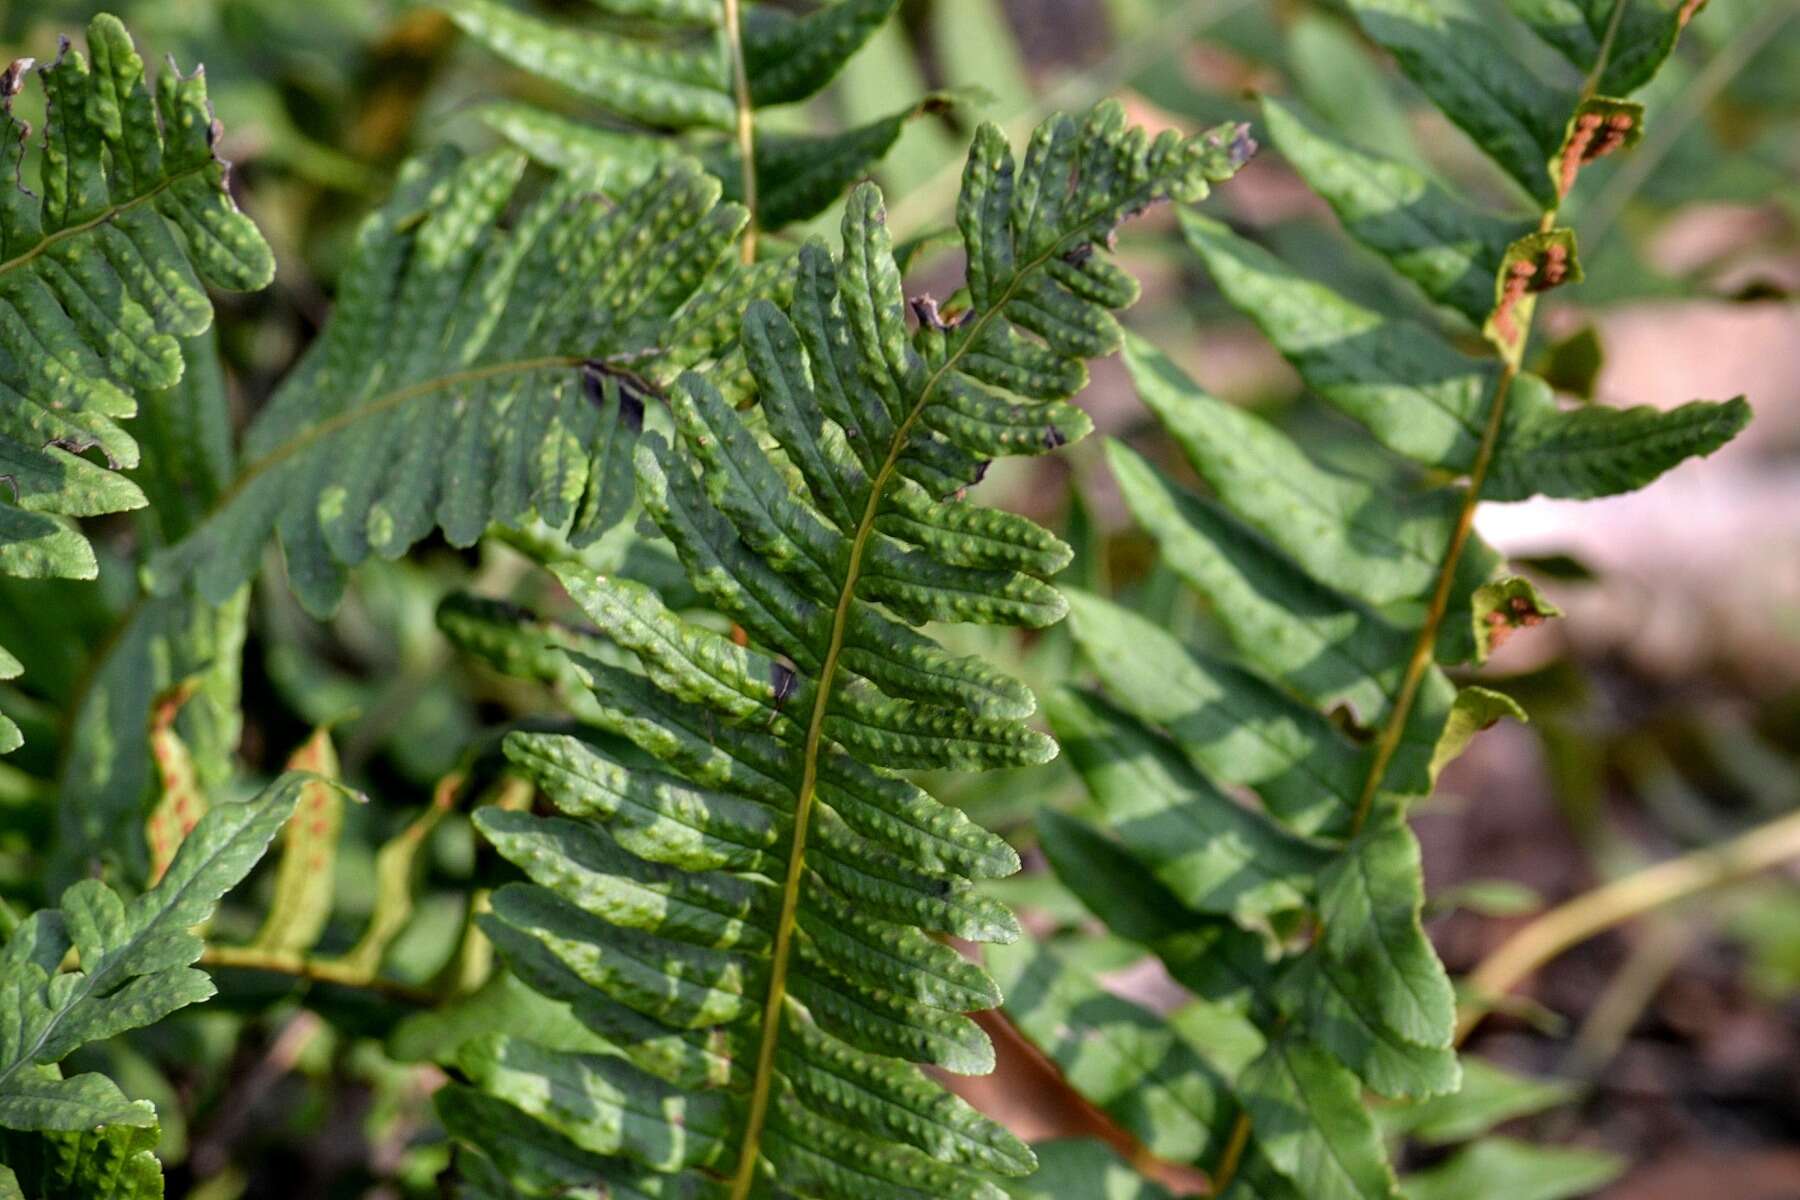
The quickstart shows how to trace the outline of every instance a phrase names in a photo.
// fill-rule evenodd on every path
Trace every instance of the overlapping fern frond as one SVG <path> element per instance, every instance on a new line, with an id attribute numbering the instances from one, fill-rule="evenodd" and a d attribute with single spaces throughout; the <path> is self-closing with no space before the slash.
<path id="1" fill-rule="evenodd" d="M 291 813 L 307 777 L 287 774 L 250 802 L 220 805 L 197 823 L 157 886 L 127 901 L 99 880 L 83 880 L 64 891 L 59 908 L 38 911 L 19 925 L 0 949 L 0 1152 L 0 1164 L 34 1197 L 161 1196 L 161 1174 L 152 1155 L 156 1112 L 147 1102 L 129 1100 L 109 1078 L 91 1072 L 65 1078 L 57 1064 L 78 1048 L 143 1026 L 214 994 L 209 976 L 192 966 L 204 947 L 192 928 L 210 919 L 219 898 L 246 876 Z"/>
<path id="2" fill-rule="evenodd" d="M 457 546 L 471 545 L 493 524 L 539 518 L 584 546 L 618 520 L 631 499 L 630 456 L 650 387 L 727 352 L 737 336 L 733 316 L 751 296 L 782 291 L 782 267 L 738 267 L 727 254 L 745 218 L 740 206 L 719 203 L 720 184 L 688 160 L 674 162 L 616 204 L 593 194 L 593 178 L 579 173 L 560 176 L 507 221 L 525 166 L 524 156 L 507 150 L 468 158 L 446 148 L 407 165 L 392 200 L 364 223 L 331 322 L 249 428 L 237 477 L 208 518 L 150 564 L 154 588 L 166 594 L 190 578 L 206 598 L 221 602 L 252 574 L 270 534 L 279 531 L 291 583 L 309 611 L 328 614 L 342 595 L 347 569 L 375 554 L 395 559 L 436 529 Z"/>
<path id="3" fill-rule="evenodd" d="M 1398 1113 L 1480 1107 L 1495 1081 L 1485 1066 L 1465 1072 L 1455 1050 L 1456 994 L 1420 924 L 1424 876 L 1406 813 L 1476 730 L 1521 710 L 1503 694 L 1454 684 L 1446 670 L 1483 659 L 1498 637 L 1556 612 L 1470 531 L 1477 501 L 1597 497 L 1642 487 L 1680 462 L 1723 446 L 1749 419 L 1743 400 L 1691 403 L 1670 411 L 1560 406 L 1547 382 L 1521 368 L 1535 295 L 1580 276 L 1573 232 L 1555 225 L 1557 206 L 1588 157 L 1623 147 L 1642 112 L 1596 91 L 1597 82 L 1634 74 L 1669 48 L 1645 3 L 1593 4 L 1620 20 L 1604 37 L 1619 57 L 1582 53 L 1591 78 L 1581 92 L 1536 88 L 1494 39 L 1411 0 L 1352 0 L 1351 9 L 1422 89 L 1540 204 L 1539 217 L 1518 221 L 1468 205 L 1416 168 L 1343 143 L 1293 108 L 1268 100 L 1263 119 L 1275 145 L 1334 209 L 1349 233 L 1446 309 L 1443 329 L 1361 305 L 1300 273 L 1219 221 L 1184 211 L 1183 230 L 1227 300 L 1257 324 L 1316 395 L 1361 426 L 1391 457 L 1381 483 L 1323 466 L 1271 422 L 1213 398 L 1146 342 L 1130 340 L 1124 353 L 1138 393 L 1209 493 L 1197 494 L 1122 442 L 1107 446 L 1112 472 L 1135 519 L 1158 541 L 1162 561 L 1207 599 L 1234 652 L 1227 656 L 1190 647 L 1158 625 L 1095 595 L 1071 595 L 1073 631 L 1102 687 L 1061 693 L 1048 707 L 1053 729 L 1087 786 L 1090 820 L 1042 820 L 1045 846 L 1062 879 L 1120 934 L 1149 948 L 1194 992 L 1229 1051 L 1119 1069 L 1095 1098 L 1147 1145 L 1207 1167 L 1228 1198 L 1358 1200 L 1405 1195 L 1508 1196 L 1537 1150 L 1502 1141 L 1478 1142 L 1435 1173 L 1397 1182 L 1365 1091 L 1406 1104 Z M 1016 1022 L 1054 1057 L 1073 1063 L 1094 1035 L 1067 1016 L 1068 972 L 1051 951 L 1013 945 L 988 954 Z M 1132 1087 L 1180 1083 L 1183 1119 L 1154 1121 L 1132 1107 Z M 1562 1162 L 1575 1195 L 1612 1168 L 1592 1159 Z M 1490 354 L 1469 354 L 1453 339 L 1472 325 L 1488 337 Z M 1543 18 L 1552 5 L 1515 5 Z"/>
<path id="4" fill-rule="evenodd" d="M 594 169 L 609 190 L 636 187 L 661 163 L 680 154 L 698 155 L 724 183 L 728 199 L 746 201 L 746 179 L 758 180 L 754 217 L 761 228 L 775 229 L 823 211 L 888 152 L 909 120 L 950 103 L 948 95 L 924 96 L 875 121 L 833 134 L 766 133 L 737 126 L 750 112 L 805 100 L 823 89 L 895 11 L 898 0 L 831 0 L 799 14 L 772 5 L 745 3 L 735 46 L 725 0 L 589 0 L 599 10 L 596 28 L 546 20 L 504 0 L 437 0 L 460 28 L 506 60 L 601 108 L 605 124 L 577 120 L 529 103 L 499 100 L 477 110 L 489 126 L 545 163 L 566 168 Z M 745 173 L 742 152 L 746 139 L 752 144 L 753 171 Z M 734 70 L 740 49 L 744 89 L 739 95 Z"/>
<path id="5" fill-rule="evenodd" d="M 511 671 L 561 682 L 587 729 L 582 735 L 512 733 L 505 751 L 561 811 L 555 818 L 489 811 L 477 819 L 487 837 L 533 881 L 497 890 L 485 928 L 514 972 L 538 992 L 566 1003 L 606 1049 L 574 1054 L 498 1033 L 466 1045 L 440 1111 L 460 1142 L 472 1195 L 551 1195 L 588 1187 L 607 1194 L 888 1198 L 999 1197 L 991 1177 L 1030 1169 L 1030 1151 L 919 1074 L 914 1062 L 966 1073 L 991 1069 L 992 1047 L 966 1014 L 999 1002 L 991 980 L 926 931 L 993 943 L 1018 936 L 1012 917 L 973 884 L 1017 869 L 1015 852 L 898 773 L 923 766 L 976 770 L 1046 761 L 1055 745 L 1029 724 L 1031 693 L 979 660 L 953 657 L 912 626 L 933 621 L 1036 627 L 1059 620 L 1066 604 L 1045 579 L 1068 561 L 1069 548 L 1032 522 L 963 499 L 995 456 L 1043 453 L 1085 434 L 1091 423 L 1069 400 L 1086 382 L 1084 359 L 1115 350 L 1122 334 L 1110 311 L 1135 299 L 1136 282 L 1101 253 L 1120 221 L 1160 199 L 1196 200 L 1248 154 L 1241 129 L 1152 140 L 1108 103 L 1080 123 L 1058 117 L 1037 130 L 1021 164 L 993 126 L 977 133 L 958 212 L 968 265 L 968 304 L 951 313 L 904 295 L 875 186 L 850 195 L 839 259 L 817 242 L 803 248 L 791 304 L 751 303 L 741 334 L 759 405 L 754 419 L 728 405 L 705 373 L 683 375 L 670 391 L 675 441 L 647 434 L 636 451 L 637 495 L 707 603 L 743 634 L 679 616 L 643 585 L 564 564 L 556 573 L 596 628 L 544 626 L 473 601 L 447 607 L 441 621 L 454 638 Z"/>
<path id="6" fill-rule="evenodd" d="M 248 291 L 265 286 L 273 273 L 273 256 L 252 223 L 238 211 L 227 189 L 227 165 L 213 153 L 219 135 L 200 72 L 184 77 L 172 67 L 159 76 L 152 99 L 142 61 L 118 19 L 102 14 L 88 28 L 88 56 L 65 44 L 54 61 L 34 71 L 33 59 L 17 60 L 0 75 L 0 574 L 24 578 L 92 579 L 98 571 L 94 551 L 72 520 L 144 506 L 143 492 L 117 471 L 137 464 L 140 448 L 119 422 L 136 414 L 139 394 L 176 385 L 184 369 L 180 338 L 206 332 L 213 309 L 203 287 Z M 42 82 L 47 112 L 40 153 L 32 154 L 31 130 L 13 111 L 14 100 L 34 77 Z M 21 735 L 14 722 L 0 714 L 0 753 L 17 747 Z M 0 647 L 0 680 L 18 675 L 20 662 Z M 95 448 L 106 457 L 105 468 L 83 456 Z M 32 174 L 40 181 L 41 198 L 25 188 Z"/>

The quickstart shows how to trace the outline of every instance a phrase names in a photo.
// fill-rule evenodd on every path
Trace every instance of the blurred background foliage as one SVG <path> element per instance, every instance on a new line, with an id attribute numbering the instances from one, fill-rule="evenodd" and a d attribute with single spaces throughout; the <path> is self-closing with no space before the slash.
<path id="1" fill-rule="evenodd" d="M 1578 399 L 1662 405 L 1749 392 L 1759 419 L 1732 448 L 1640 495 L 1580 505 L 1539 501 L 1483 516 L 1482 533 L 1528 566 L 1569 617 L 1512 641 L 1484 671 L 1534 715 L 1480 738 L 1418 821 L 1434 898 L 1433 934 L 1454 975 L 1471 968 L 1529 913 L 1651 861 L 1723 838 L 1800 804 L 1800 308 L 1800 6 L 1789 0 L 1712 0 L 1642 99 L 1653 114 L 1642 146 L 1587 168 L 1564 213 L 1581 235 L 1587 283 L 1546 295 L 1533 366 Z M 1504 209 L 1516 202 L 1495 172 L 1325 0 L 910 0 L 823 96 L 770 117 L 775 130 L 847 130 L 935 89 L 965 89 L 972 102 L 911 121 L 880 168 L 898 238 L 919 238 L 914 290 L 946 286 L 931 235 L 947 227 L 972 114 L 1000 121 L 1015 137 L 1047 113 L 1117 94 L 1151 128 L 1256 119 L 1252 92 L 1296 96 L 1352 140 L 1423 165 Z M 1536 1119 L 1526 1135 L 1570 1136 L 1638 1163 L 1609 1197 L 1800 1195 L 1800 876 L 1770 876 L 1593 941 L 1551 965 L 1516 1013 L 1488 1024 L 1475 1050 L 1521 1070 L 1575 1080 L 1583 1103 Z M 239 427 L 321 326 L 356 223 L 382 196 L 404 155 L 438 141 L 491 142 L 473 107 L 503 97 L 591 120 L 584 103 L 466 43 L 439 11 L 389 0 L 114 0 L 146 51 L 205 64 L 240 199 L 269 236 L 281 266 L 273 289 L 221 301 L 222 396 Z M 430 1197 L 447 1153 L 429 1115 L 431 1027 L 402 1017 L 474 970 L 463 935 L 470 894 L 498 874 L 458 811 L 431 826 L 413 871 L 417 898 L 381 964 L 395 996 L 222 968 L 221 1001 L 85 1054 L 161 1110 L 171 1194 L 198 1197 Z M 434 624 L 437 601 L 459 589 L 555 607 L 542 576 L 502 544 L 460 554 L 436 541 L 403 562 L 365 565 L 339 615 L 323 625 L 302 614 L 271 563 L 250 603 L 240 730 L 194 715 L 185 735 L 238 748 L 239 771 L 209 784 L 247 792 L 319 726 L 330 725 L 345 778 L 373 799 L 347 809 L 324 952 L 348 951 L 378 905 L 377 850 L 427 808 L 435 781 L 482 758 L 502 725 L 551 709 L 549 697 L 456 660 Z M 26 728 L 26 748 L 0 762 L 0 898 L 28 910 L 72 877 L 100 868 L 131 878 L 143 861 L 70 811 L 99 738 L 114 761 L 103 800 L 131 832 L 156 789 L 137 729 L 101 714 L 58 727 L 58 712 L 142 712 L 151 676 L 168 677 L 133 581 L 140 551 L 168 532 L 123 517 L 100 527 L 100 586 L 0 581 L 0 622 L 29 669 L 1 698 Z M 1382 469 L 1213 290 L 1161 211 L 1129 227 L 1122 253 L 1147 290 L 1129 319 L 1218 395 L 1274 416 L 1321 458 L 1350 473 Z M 996 471 L 988 500 L 1046 520 L 1078 549 L 1064 581 L 1109 593 L 1203 646 L 1219 635 L 1127 520 L 1092 439 L 1065 456 Z M 1058 767 L 944 783 L 944 793 L 1026 850 L 1028 873 L 996 888 L 1075 961 L 1146 1004 L 1168 1006 L 1170 989 L 1122 943 L 1095 933 L 1033 852 L 1033 813 L 1073 802 L 1074 777 Z M 1208 208 L 1344 292 L 1437 319 L 1376 269 L 1268 150 Z M 0 57 L 44 56 L 102 6 L 82 0 L 0 0 Z M 1175 465 L 1115 364 L 1102 364 L 1084 401 L 1100 427 Z M 968 1092 L 1032 1138 L 1081 1131 L 1004 1065 Z M 1066 633 L 973 635 L 1037 688 L 1077 671 Z M 653 582 L 669 561 L 625 528 L 592 554 Z M 274 875 L 267 867 L 219 928 L 251 934 Z M 1570 69 L 1523 35 L 1510 49 L 1552 79 Z M 573 24 L 590 18 L 579 0 L 529 0 L 540 13 Z M 95 675 L 95 647 L 125 665 Z M 833 212 L 793 233 L 834 229 Z"/>

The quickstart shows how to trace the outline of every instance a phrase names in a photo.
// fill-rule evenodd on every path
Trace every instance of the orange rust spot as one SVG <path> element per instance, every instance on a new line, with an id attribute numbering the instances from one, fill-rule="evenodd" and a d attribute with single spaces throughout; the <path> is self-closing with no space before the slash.
<path id="1" fill-rule="evenodd" d="M 1546 248 L 1543 258 L 1535 268 L 1528 288 L 1531 292 L 1542 292 L 1558 286 L 1567 278 L 1569 271 L 1569 250 L 1565 245 L 1553 243 Z"/>
<path id="2" fill-rule="evenodd" d="M 1501 299 L 1493 314 L 1494 327 L 1504 341 L 1510 343 L 1517 339 L 1518 330 L 1513 311 L 1528 289 L 1531 280 L 1538 270 L 1536 264 L 1523 260 L 1514 262 L 1508 269 Z"/>
<path id="3" fill-rule="evenodd" d="M 1489 630 L 1489 651 L 1497 651 L 1502 647 L 1516 629 L 1534 627 L 1544 623 L 1546 616 L 1535 608 L 1526 596 L 1514 596 L 1509 600 L 1505 611 L 1496 610 L 1488 613 L 1484 618 Z"/>
<path id="4" fill-rule="evenodd" d="M 1707 0 L 1686 0 L 1676 16 L 1678 29 L 1685 28 L 1685 25 L 1705 7 Z"/>
<path id="5" fill-rule="evenodd" d="M 747 647 L 749 643 L 747 630 L 739 624 L 733 623 L 730 634 L 732 642 L 740 647 Z"/>
<path id="6" fill-rule="evenodd" d="M 1573 185 L 1580 168 L 1586 164 L 1611 154 L 1622 147 L 1636 124 L 1632 115 L 1626 112 L 1616 112 L 1604 117 L 1600 113 L 1590 112 L 1578 117 L 1575 130 L 1563 152 L 1559 167 L 1560 194 L 1566 195 Z"/>

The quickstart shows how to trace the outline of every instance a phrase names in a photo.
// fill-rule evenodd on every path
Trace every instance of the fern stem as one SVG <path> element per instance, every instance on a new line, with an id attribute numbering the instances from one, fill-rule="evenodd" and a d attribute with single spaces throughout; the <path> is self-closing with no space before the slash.
<path id="1" fill-rule="evenodd" d="M 801 887 L 807 832 L 816 794 L 818 760 L 823 744 L 823 728 L 865 554 L 886 491 L 908 442 L 911 430 L 929 405 L 939 385 L 981 339 L 988 325 L 1006 308 L 1024 280 L 1064 250 L 1062 238 L 1047 250 L 1018 266 L 1005 291 L 967 327 L 965 335 L 925 381 L 914 404 L 896 428 L 883 464 L 872 478 L 867 499 L 852 540 L 844 582 L 835 608 L 826 652 L 822 660 L 804 744 L 801 783 L 796 799 L 794 827 L 772 953 L 769 991 L 766 1002 L 742 1150 L 732 1181 L 730 1200 L 747 1200 L 753 1187 L 762 1134 L 766 1122 Z"/>
<path id="2" fill-rule="evenodd" d="M 1499 379 L 1454 528 L 1441 565 L 1425 617 L 1392 708 L 1382 730 L 1351 821 L 1350 835 L 1352 839 L 1361 831 L 1373 809 L 1375 799 L 1405 730 L 1419 688 L 1434 659 L 1437 641 L 1449 604 L 1461 555 L 1471 535 L 1480 494 L 1498 442 L 1511 385 L 1519 372 L 1516 361 L 1508 361 Z M 1521 353 L 1525 339 L 1519 341 Z"/>
<path id="3" fill-rule="evenodd" d="M 740 0 L 722 0 L 725 34 L 732 75 L 736 108 L 736 134 L 742 180 L 743 202 L 749 214 L 741 246 L 742 261 L 747 264 L 755 263 L 759 223 L 755 147 L 754 114 L 741 33 Z"/>
<path id="4" fill-rule="evenodd" d="M 1710 889 L 1738 882 L 1800 855 L 1800 811 L 1792 812 L 1729 840 L 1650 867 L 1573 898 L 1528 923 L 1479 964 L 1465 981 L 1478 1003 L 1502 996 L 1552 958 L 1614 926 Z M 1489 1010 L 1484 1006 L 1466 1008 L 1459 1022 L 1458 1041 L 1465 1040 Z"/>
<path id="5" fill-rule="evenodd" d="M 1461 555 L 1470 537 L 1481 492 L 1497 446 L 1511 387 L 1520 370 L 1534 310 L 1523 314 L 1524 331 L 1509 350 L 1503 350 L 1504 366 L 1497 384 L 1453 532 L 1440 567 L 1427 611 L 1390 714 L 1383 728 L 1351 822 L 1350 835 L 1353 839 L 1366 823 L 1383 780 L 1404 733 L 1419 688 L 1435 657 L 1436 642 L 1447 612 Z M 1614 0 L 1600 48 L 1578 94 L 1582 103 L 1594 95 L 1608 63 L 1623 16 L 1626 0 Z M 1538 230 L 1546 233 L 1555 227 L 1560 201 L 1547 206 L 1540 215 Z"/>
<path id="6" fill-rule="evenodd" d="M 1230 1131 L 1227 1143 L 1212 1174 L 1212 1195 L 1218 1196 L 1224 1193 L 1235 1177 L 1252 1131 L 1252 1120 L 1247 1110 L 1240 1109 Z"/>
<path id="7" fill-rule="evenodd" d="M 417 1006 L 430 1007 L 440 998 L 431 991 L 371 975 L 357 967 L 330 960 L 312 959 L 301 955 L 261 950 L 249 947 L 208 945 L 199 960 L 202 965 L 243 969 L 286 975 L 312 982 L 329 983 L 362 990 Z"/>

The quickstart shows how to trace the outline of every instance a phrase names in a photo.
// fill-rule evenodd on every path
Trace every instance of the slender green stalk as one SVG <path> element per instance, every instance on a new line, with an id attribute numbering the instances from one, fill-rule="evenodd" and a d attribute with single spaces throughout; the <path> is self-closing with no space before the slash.
<path id="1" fill-rule="evenodd" d="M 314 982 L 323 982 L 363 990 L 418 1006 L 432 1006 L 440 998 L 431 991 L 375 976 L 356 966 L 341 961 L 314 959 L 297 954 L 238 946 L 208 946 L 199 961 L 202 965 L 245 969 L 285 975 Z"/>
<path id="2" fill-rule="evenodd" d="M 1470 974 L 1465 982 L 1480 1006 L 1466 1008 L 1459 1021 L 1458 1041 L 1465 1039 L 1487 1014 L 1486 1002 L 1501 997 L 1551 959 L 1574 946 L 1624 922 L 1711 889 L 1741 881 L 1774 866 L 1800 857 L 1800 811 L 1795 811 L 1725 842 L 1642 870 L 1577 897 L 1541 915 L 1514 934 Z"/>
<path id="3" fill-rule="evenodd" d="M 723 0 L 724 29 L 731 69 L 736 107 L 736 134 L 742 181 L 743 203 L 750 214 L 741 245 L 742 260 L 747 264 L 755 262 L 759 227 L 757 181 L 755 155 L 754 113 L 743 49 L 739 0 Z"/>

